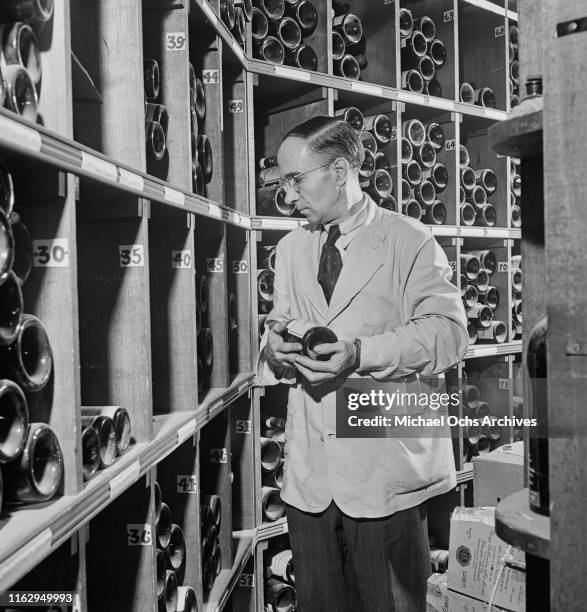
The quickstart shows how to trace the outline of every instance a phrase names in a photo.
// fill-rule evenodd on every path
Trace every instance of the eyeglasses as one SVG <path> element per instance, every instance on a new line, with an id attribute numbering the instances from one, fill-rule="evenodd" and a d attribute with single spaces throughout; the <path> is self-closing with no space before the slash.
<path id="1" fill-rule="evenodd" d="M 299 193 L 300 187 L 299 183 L 301 178 L 305 175 L 320 169 L 330 166 L 332 162 L 329 162 L 324 164 L 310 169 L 296 174 L 288 177 L 284 179 L 280 179 L 279 184 L 280 188 L 290 188 Z"/>

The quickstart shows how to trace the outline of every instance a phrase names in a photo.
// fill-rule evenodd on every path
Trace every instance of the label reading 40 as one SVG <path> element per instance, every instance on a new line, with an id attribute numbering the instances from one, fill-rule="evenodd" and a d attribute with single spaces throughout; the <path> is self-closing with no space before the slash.
<path id="1" fill-rule="evenodd" d="M 172 268 L 185 269 L 191 268 L 193 259 L 191 250 L 172 250 Z"/>
<path id="2" fill-rule="evenodd" d="M 33 267 L 69 267 L 69 254 L 68 239 L 61 238 L 50 240 L 33 240 Z"/>
<path id="3" fill-rule="evenodd" d="M 127 530 L 128 546 L 147 546 L 152 545 L 152 532 L 150 524 L 127 524 Z"/>
<path id="4" fill-rule="evenodd" d="M 119 255 L 120 267 L 144 267 L 144 246 L 141 244 L 133 244 L 131 245 L 119 245 Z"/>

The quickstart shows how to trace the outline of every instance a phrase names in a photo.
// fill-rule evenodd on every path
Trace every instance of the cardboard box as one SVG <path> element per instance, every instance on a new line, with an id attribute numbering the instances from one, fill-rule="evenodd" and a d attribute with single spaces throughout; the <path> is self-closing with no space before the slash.
<path id="1" fill-rule="evenodd" d="M 448 604 L 447 612 L 487 612 L 488 608 L 488 603 L 479 601 L 461 594 L 448 590 Z M 498 607 L 494 605 L 492 608 L 492 612 L 503 612 L 503 608 Z"/>
<path id="2" fill-rule="evenodd" d="M 433 573 L 429 578 L 427 582 L 426 612 L 449 612 L 448 589 L 448 575 L 445 573 Z"/>
<path id="3" fill-rule="evenodd" d="M 448 577 L 448 586 L 450 590 L 484 602 L 488 602 L 502 566 L 502 560 L 511 547 L 510 553 L 519 565 L 523 565 L 525 560 L 524 553 L 509 546 L 495 534 L 495 509 L 491 507 L 478 507 L 472 508 L 456 507 L 451 518 L 450 533 Z M 512 612 L 525 612 L 526 586 L 526 577 L 525 572 L 505 566 L 502 571 L 493 604 Z"/>
<path id="4" fill-rule="evenodd" d="M 502 446 L 491 452 L 473 459 L 474 479 L 474 506 L 496 506 L 500 500 L 524 487 L 524 447 L 522 441 Z"/>

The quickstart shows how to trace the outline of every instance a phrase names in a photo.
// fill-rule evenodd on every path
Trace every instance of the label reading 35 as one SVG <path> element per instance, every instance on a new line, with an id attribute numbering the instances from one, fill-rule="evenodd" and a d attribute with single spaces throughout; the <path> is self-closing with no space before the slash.
<path id="1" fill-rule="evenodd" d="M 120 267 L 144 267 L 144 246 L 141 244 L 133 244 L 131 245 L 119 245 L 119 251 Z"/>
<path id="2" fill-rule="evenodd" d="M 62 238 L 58 238 L 50 240 L 33 240 L 33 267 L 69 267 L 69 254 L 68 239 Z"/>

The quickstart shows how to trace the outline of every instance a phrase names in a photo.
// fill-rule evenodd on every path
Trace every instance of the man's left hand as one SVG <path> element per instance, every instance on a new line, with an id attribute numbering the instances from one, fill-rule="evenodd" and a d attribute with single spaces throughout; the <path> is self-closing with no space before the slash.
<path id="1" fill-rule="evenodd" d="M 318 355 L 330 355 L 329 360 L 323 361 L 296 354 L 293 358 L 296 369 L 313 385 L 317 385 L 332 380 L 338 376 L 350 370 L 354 365 L 356 358 L 356 348 L 354 343 L 345 341 L 339 341 L 335 343 L 326 343 L 315 346 L 312 350 Z"/>

